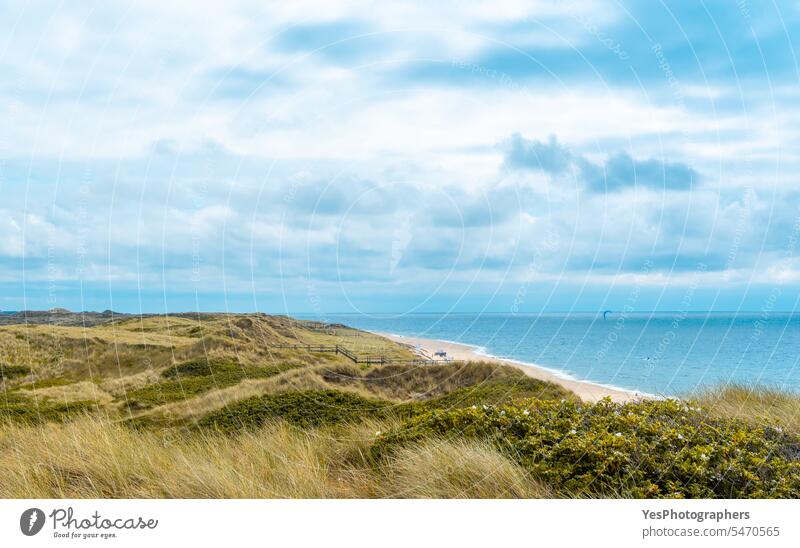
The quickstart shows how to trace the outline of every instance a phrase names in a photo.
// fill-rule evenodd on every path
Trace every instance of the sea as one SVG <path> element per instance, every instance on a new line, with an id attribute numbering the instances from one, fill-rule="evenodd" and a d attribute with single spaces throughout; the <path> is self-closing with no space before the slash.
<path id="1" fill-rule="evenodd" d="M 364 330 L 462 343 L 473 346 L 480 353 L 544 367 L 564 377 L 661 396 L 683 396 L 702 390 L 732 383 L 750 386 L 760 385 L 800 393 L 800 315 L 787 313 L 688 313 L 684 312 L 632 313 L 608 312 L 601 313 L 543 314 L 414 314 L 392 315 L 337 314 L 305 318 L 344 324 Z"/>

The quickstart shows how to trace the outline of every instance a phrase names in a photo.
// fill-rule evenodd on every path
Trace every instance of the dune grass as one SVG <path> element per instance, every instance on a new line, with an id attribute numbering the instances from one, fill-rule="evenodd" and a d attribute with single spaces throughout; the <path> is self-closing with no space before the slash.
<path id="1" fill-rule="evenodd" d="M 800 394 L 791 393 L 776 388 L 760 386 L 728 385 L 726 386 L 707 390 L 689 397 L 695 404 L 703 407 L 711 414 L 721 417 L 740 419 L 754 424 L 765 423 L 773 424 L 800 435 Z"/>
<path id="2" fill-rule="evenodd" d="M 0 326 L 0 364 L 3 368 L 0 410 L 0 465 L 5 473 L 0 488 L 1 497 L 534 497 L 549 493 L 518 465 L 486 443 L 472 440 L 428 440 L 378 461 L 369 457 L 376 432 L 398 428 L 402 417 L 394 410 L 411 408 L 451 394 L 450 405 L 467 398 L 466 390 L 485 385 L 478 397 L 519 388 L 520 375 L 512 369 L 484 363 L 424 367 L 399 364 L 381 368 L 354 365 L 341 355 L 276 347 L 288 344 L 343 344 L 355 352 L 405 359 L 414 357 L 407 348 L 377 336 L 340 326 L 331 327 L 282 317 L 227 315 L 204 315 L 197 318 L 164 316 L 122 319 L 87 328 L 44 325 Z M 552 389 L 538 383 L 533 389 Z"/>
<path id="3" fill-rule="evenodd" d="M 133 430 L 100 417 L 85 416 L 67 424 L 22 425 L 9 422 L 0 427 L 0 469 L 4 470 L 0 490 L 0 498 L 295 498 L 434 497 L 438 498 L 479 497 L 535 497 L 549 494 L 520 467 L 486 444 L 465 441 L 428 443 L 408 449 L 379 464 L 369 462 L 366 455 L 377 430 L 391 428 L 390 423 L 369 421 L 335 430 L 300 430 L 280 421 L 232 436 L 215 434 L 169 435 L 162 432 Z"/>
<path id="4" fill-rule="evenodd" d="M 489 443 L 463 439 L 445 440 L 434 438 L 396 451 L 380 468 L 384 481 L 378 484 L 378 489 L 369 493 L 374 496 L 398 498 L 553 498 L 557 496 L 555 491 L 538 481 L 523 467 L 504 455 Z"/>
<path id="5" fill-rule="evenodd" d="M 347 358 L 335 354 L 313 355 L 306 351 L 278 349 L 274 345 L 299 344 L 341 344 L 360 354 L 367 353 L 402 359 L 413 359 L 412 353 L 402 346 L 372 334 L 350 329 L 338 329 L 339 335 L 308 328 L 313 324 L 278 316 L 216 314 L 199 316 L 195 319 L 184 316 L 156 316 L 141 318 L 128 318 L 86 328 L 54 325 L 0 325 L 0 381 L 9 389 L 23 384 L 57 378 L 73 380 L 120 379 L 147 371 L 159 371 L 182 361 L 222 355 L 243 363 L 268 363 L 290 361 L 305 365 L 344 364 Z"/>
<path id="6" fill-rule="evenodd" d="M 87 328 L 43 325 L 0 326 L 0 497 L 445 497 L 800 497 L 800 396 L 774 389 L 728 386 L 673 400 L 622 405 L 606 402 L 586 404 L 561 386 L 528 377 L 515 368 L 491 362 L 373 365 L 355 364 L 337 353 L 316 353 L 284 346 L 298 344 L 339 344 L 365 355 L 372 353 L 404 359 L 412 357 L 407 348 L 377 336 L 341 326 L 328 326 L 273 315 L 199 315 L 118 319 Z"/>

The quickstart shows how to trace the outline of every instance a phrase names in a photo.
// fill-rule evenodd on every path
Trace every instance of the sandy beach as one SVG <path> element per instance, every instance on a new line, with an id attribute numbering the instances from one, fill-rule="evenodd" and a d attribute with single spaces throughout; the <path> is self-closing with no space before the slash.
<path id="1" fill-rule="evenodd" d="M 563 378 L 546 369 L 526 364 L 525 365 L 509 360 L 487 356 L 479 353 L 472 347 L 468 345 L 430 339 L 412 337 L 383 333 L 377 333 L 384 337 L 407 346 L 421 357 L 427 359 L 441 359 L 434 356 L 435 352 L 442 351 L 446 352 L 448 357 L 454 360 L 473 361 L 484 361 L 502 363 L 515 367 L 531 377 L 561 385 L 579 396 L 584 401 L 595 402 L 607 396 L 617 402 L 624 402 L 645 399 L 650 395 L 605 386 L 589 382 Z"/>

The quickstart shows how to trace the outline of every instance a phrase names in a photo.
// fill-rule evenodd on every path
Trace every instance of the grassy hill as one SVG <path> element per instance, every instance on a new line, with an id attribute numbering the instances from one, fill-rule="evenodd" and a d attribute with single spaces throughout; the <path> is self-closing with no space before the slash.
<path id="1" fill-rule="evenodd" d="M 47 322 L 48 314 L 29 315 L 39 322 L 0 326 L 0 497 L 785 497 L 800 497 L 800 400 L 792 395 L 761 389 L 728 388 L 701 394 L 689 400 L 586 404 L 559 386 L 527 377 L 517 369 L 492 363 L 420 365 L 406 347 L 375 335 L 349 328 L 263 315 L 182 315 L 134 317 L 103 313 L 86 322 L 59 310 L 56 321 Z M 315 351 L 322 345 L 339 345 L 356 356 L 385 357 L 385 365 L 355 363 L 343 353 Z"/>

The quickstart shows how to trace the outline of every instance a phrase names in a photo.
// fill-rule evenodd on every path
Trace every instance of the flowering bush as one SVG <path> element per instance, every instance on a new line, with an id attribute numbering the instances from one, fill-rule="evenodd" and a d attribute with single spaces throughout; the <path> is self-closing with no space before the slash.
<path id="1" fill-rule="evenodd" d="M 681 497 L 724 498 L 764 497 L 800 497 L 800 439 L 768 425 L 755 426 L 736 420 L 712 418 L 702 410 L 674 400 L 616 404 L 606 400 L 592 405 L 569 400 L 555 401 L 531 400 L 521 404 L 502 406 L 480 405 L 454 410 L 433 410 L 410 420 L 397 430 L 381 435 L 372 446 L 373 457 L 385 457 L 396 447 L 431 437 L 463 437 L 489 440 L 504 453 L 528 469 L 533 476 L 567 496 Z"/>

